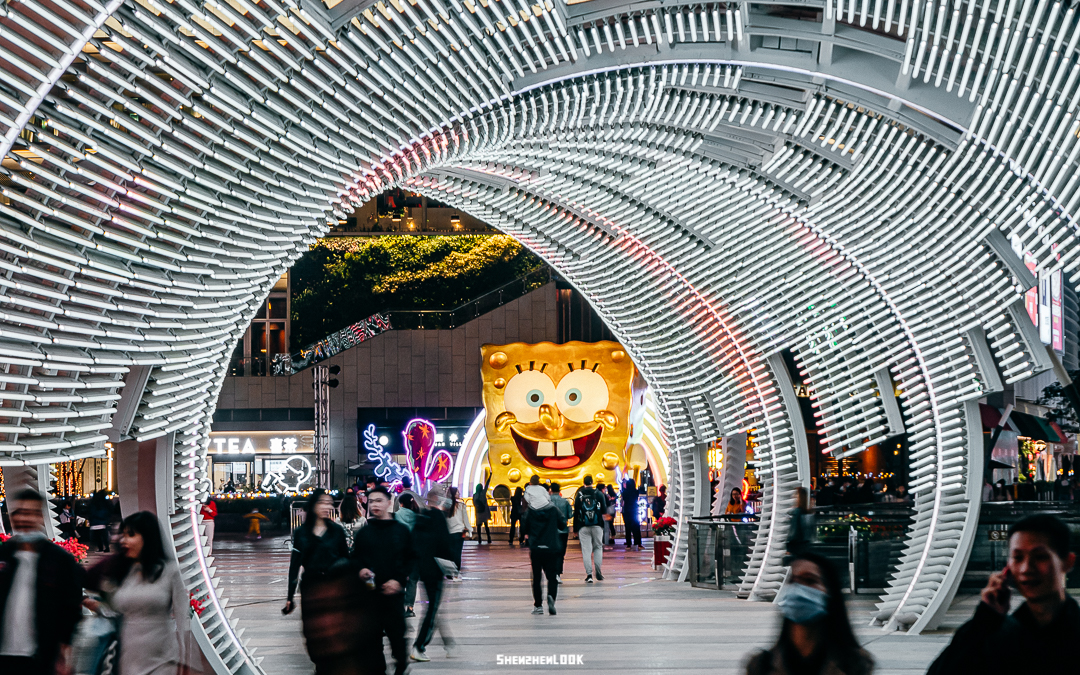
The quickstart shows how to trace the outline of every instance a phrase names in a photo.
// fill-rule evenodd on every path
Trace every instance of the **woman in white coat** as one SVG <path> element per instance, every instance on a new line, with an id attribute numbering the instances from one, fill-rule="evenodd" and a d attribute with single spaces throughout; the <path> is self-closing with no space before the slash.
<path id="1" fill-rule="evenodd" d="M 180 646 L 188 644 L 186 637 L 190 631 L 190 598 L 184 586 L 176 565 L 167 559 L 157 517 L 152 513 L 144 511 L 133 514 L 124 520 L 120 528 L 120 552 L 103 561 L 90 570 L 87 576 L 87 588 L 100 592 L 112 609 L 122 615 L 120 638 L 119 671 L 125 675 L 176 675 L 181 665 L 187 662 Z M 90 609 L 96 609 L 95 601 L 86 601 Z"/>

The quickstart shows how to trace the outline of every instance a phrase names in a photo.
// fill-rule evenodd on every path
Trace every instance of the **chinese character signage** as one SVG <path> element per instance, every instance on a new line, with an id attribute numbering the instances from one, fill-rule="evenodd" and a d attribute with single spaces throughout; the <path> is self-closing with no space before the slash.
<path id="1" fill-rule="evenodd" d="M 299 431 L 211 431 L 208 452 L 212 455 L 240 454 L 245 455 L 294 455 L 314 452 L 314 430 L 301 430 Z"/>

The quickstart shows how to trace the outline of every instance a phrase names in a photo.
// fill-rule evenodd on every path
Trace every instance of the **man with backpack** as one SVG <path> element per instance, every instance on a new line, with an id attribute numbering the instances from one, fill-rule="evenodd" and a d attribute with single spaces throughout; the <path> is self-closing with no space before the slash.
<path id="1" fill-rule="evenodd" d="M 577 533 L 581 546 L 585 570 L 587 574 L 586 583 L 593 583 L 594 567 L 596 581 L 603 581 L 601 570 L 603 549 L 603 516 L 607 511 L 608 504 L 604 494 L 593 487 L 593 477 L 587 474 L 583 480 L 584 486 L 576 493 L 574 505 L 574 528 Z"/>

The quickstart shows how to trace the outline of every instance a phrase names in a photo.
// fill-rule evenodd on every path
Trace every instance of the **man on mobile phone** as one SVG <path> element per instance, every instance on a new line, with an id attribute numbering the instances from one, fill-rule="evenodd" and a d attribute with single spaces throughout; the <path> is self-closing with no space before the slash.
<path id="1" fill-rule="evenodd" d="M 1002 571 L 992 574 L 973 618 L 958 630 L 950 644 L 930 667 L 927 675 L 993 675 L 999 673 L 1013 675 L 1025 672 L 1054 673 L 1073 673 L 1078 671 L 1075 649 L 1080 640 L 1080 605 L 1066 593 L 1066 574 L 1073 569 L 1076 556 L 1069 550 L 1070 534 L 1068 526 L 1054 516 L 1044 514 L 1026 517 L 1009 529 L 1009 563 Z M 1013 587 L 1025 600 L 1010 616 L 1009 610 Z"/>

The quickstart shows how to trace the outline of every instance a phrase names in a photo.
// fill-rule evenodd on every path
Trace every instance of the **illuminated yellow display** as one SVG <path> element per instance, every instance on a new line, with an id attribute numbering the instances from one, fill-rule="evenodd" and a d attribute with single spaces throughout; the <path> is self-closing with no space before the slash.
<path id="1" fill-rule="evenodd" d="M 619 343 L 605 341 L 594 343 L 572 342 L 561 345 L 546 342 L 535 344 L 483 345 L 481 366 L 492 486 L 503 485 L 513 487 L 527 484 L 533 474 L 567 487 L 578 487 L 587 473 L 599 480 L 614 480 L 617 469 L 626 471 L 628 464 L 645 464 L 632 461 L 630 445 L 644 406 L 645 382 Z"/>

